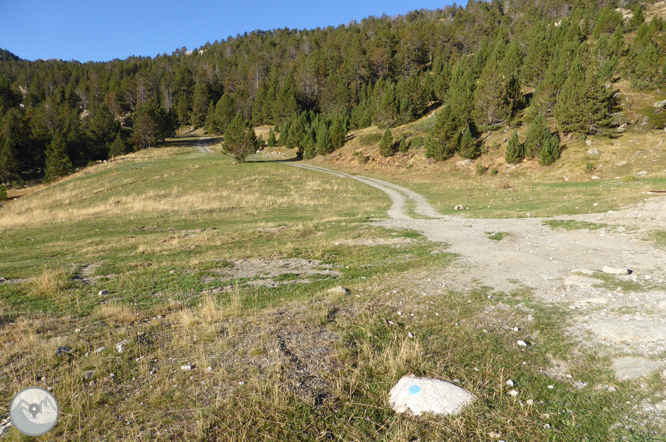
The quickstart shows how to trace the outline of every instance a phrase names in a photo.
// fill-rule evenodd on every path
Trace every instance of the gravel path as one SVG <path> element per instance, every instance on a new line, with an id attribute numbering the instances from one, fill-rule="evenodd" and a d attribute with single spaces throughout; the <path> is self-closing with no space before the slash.
<path id="1" fill-rule="evenodd" d="M 411 229 L 424 234 L 429 240 L 448 245 L 447 250 L 461 256 L 454 267 L 445 269 L 439 274 L 429 275 L 429 282 L 422 285 L 423 289 L 434 294 L 465 287 L 489 286 L 496 290 L 507 292 L 522 287 L 530 287 L 538 298 L 548 303 L 573 309 L 575 320 L 570 330 L 582 344 L 603 348 L 611 355 L 658 355 L 666 350 L 666 252 L 654 247 L 647 234 L 650 230 L 666 230 L 666 198 L 656 197 L 621 211 L 599 214 L 559 217 L 608 224 L 609 227 L 591 231 L 553 229 L 543 224 L 544 219 L 534 218 L 508 219 L 477 219 L 440 215 L 422 196 L 411 190 L 381 180 L 334 171 L 315 166 L 292 164 L 297 167 L 358 181 L 385 192 L 394 203 L 388 212 L 389 218 L 375 221 L 381 226 Z M 630 268 L 632 275 L 615 276 L 618 285 L 631 282 L 637 289 L 631 291 L 613 287 L 609 289 L 597 286 L 601 281 L 590 276 L 605 266 Z M 432 219 L 411 219 L 406 210 L 408 200 L 415 204 L 414 212 Z M 490 240 L 489 233 L 508 232 L 502 240 Z"/>
<path id="2" fill-rule="evenodd" d="M 197 145 L 197 149 L 202 153 L 214 153 L 206 142 L 210 137 L 203 137 L 198 141 Z"/>

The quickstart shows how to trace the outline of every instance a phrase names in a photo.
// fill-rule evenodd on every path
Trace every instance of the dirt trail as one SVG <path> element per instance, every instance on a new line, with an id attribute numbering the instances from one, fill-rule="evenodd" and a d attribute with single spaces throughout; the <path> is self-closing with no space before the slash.
<path id="1" fill-rule="evenodd" d="M 213 153 L 213 152 L 210 147 L 206 142 L 211 137 L 203 137 L 198 141 L 197 145 L 197 149 L 202 153 Z"/>
<path id="2" fill-rule="evenodd" d="M 544 219 L 532 218 L 510 219 L 475 219 L 441 215 L 420 195 L 408 189 L 381 180 L 334 171 L 315 166 L 293 164 L 301 168 L 356 180 L 385 192 L 393 202 L 388 219 L 378 220 L 378 224 L 386 227 L 411 229 L 422 233 L 431 241 L 448 244 L 448 250 L 461 256 L 453 268 L 444 269 L 440 274 L 429 275 L 429 281 L 419 285 L 428 293 L 437 294 L 449 289 L 467 288 L 482 285 L 506 292 L 522 287 L 532 287 L 536 296 L 544 301 L 574 309 L 578 317 L 570 330 L 583 342 L 590 345 L 602 344 L 611 354 L 634 353 L 655 355 L 666 350 L 666 294 L 665 288 L 666 253 L 654 247 L 652 241 L 646 241 L 645 232 L 616 226 L 636 226 L 636 218 L 649 220 L 649 228 L 666 230 L 666 198 L 653 198 L 642 206 L 617 212 L 570 217 L 565 218 L 608 223 L 609 227 L 594 231 L 553 229 L 543 224 Z M 589 276 L 595 271 L 599 271 L 605 266 L 630 268 L 632 275 L 615 276 L 617 284 L 633 283 L 640 289 L 633 291 L 601 288 L 597 286 L 601 281 Z M 407 200 L 415 203 L 415 212 L 434 219 L 411 219 L 406 211 Z M 504 232 L 510 234 L 499 241 L 489 239 L 489 233 Z"/>

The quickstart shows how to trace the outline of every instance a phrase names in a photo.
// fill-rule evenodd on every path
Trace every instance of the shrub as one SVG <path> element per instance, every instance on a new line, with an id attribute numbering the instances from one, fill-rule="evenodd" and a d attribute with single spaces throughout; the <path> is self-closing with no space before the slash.
<path id="1" fill-rule="evenodd" d="M 357 160 L 359 163 L 360 164 L 366 164 L 369 159 L 369 157 L 363 154 L 364 153 L 360 151 L 356 151 L 353 155 Z"/>
<path id="2" fill-rule="evenodd" d="M 382 136 L 381 134 L 377 133 L 374 133 L 365 135 L 359 137 L 359 143 L 364 146 L 368 146 L 373 145 L 377 143 L 381 140 Z"/>
<path id="3" fill-rule="evenodd" d="M 587 162 L 585 166 L 585 170 L 588 172 L 591 172 L 595 170 L 595 166 L 590 162 Z"/>
<path id="4" fill-rule="evenodd" d="M 4 185 L 0 184 L 0 201 L 4 201 L 8 200 L 7 191 L 6 187 Z"/>
<path id="5" fill-rule="evenodd" d="M 478 144 L 474 138 L 472 128 L 468 125 L 461 137 L 460 142 L 458 148 L 458 152 L 462 158 L 473 159 L 478 158 L 480 151 Z"/>
<path id="6" fill-rule="evenodd" d="M 492 168 L 490 172 L 491 175 L 497 175 L 498 173 L 498 169 L 494 168 Z"/>
<path id="7" fill-rule="evenodd" d="M 400 142 L 398 150 L 402 153 L 407 153 L 409 149 L 410 145 L 410 144 L 407 140 L 406 135 L 403 135 L 400 141 Z"/>
<path id="8" fill-rule="evenodd" d="M 475 166 L 475 171 L 478 176 L 482 175 L 486 172 L 487 168 L 480 162 L 477 162 Z"/>
<path id="9" fill-rule="evenodd" d="M 238 163 L 244 163 L 247 157 L 256 151 L 257 145 L 256 135 L 253 128 L 249 127 L 239 112 L 230 123 L 225 134 L 224 139 L 223 152 L 234 157 Z"/>
<path id="10" fill-rule="evenodd" d="M 414 136 L 409 142 L 409 147 L 411 148 L 415 148 L 420 147 L 424 145 L 424 140 L 422 136 Z"/>

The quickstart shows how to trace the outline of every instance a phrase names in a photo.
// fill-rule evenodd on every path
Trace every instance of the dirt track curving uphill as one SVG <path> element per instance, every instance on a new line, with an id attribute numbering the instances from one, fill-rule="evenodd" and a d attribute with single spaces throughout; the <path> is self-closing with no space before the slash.
<path id="1" fill-rule="evenodd" d="M 567 219 L 607 223 L 608 227 L 597 230 L 566 230 L 552 229 L 537 218 L 505 219 L 476 219 L 439 215 L 422 196 L 408 189 L 381 180 L 334 171 L 315 166 L 292 164 L 297 167 L 358 181 L 380 190 L 394 201 L 387 218 L 375 221 L 385 227 L 411 229 L 422 233 L 431 241 L 447 244 L 448 250 L 461 256 L 455 267 L 430 276 L 418 286 L 432 294 L 444 293 L 449 289 L 463 289 L 480 285 L 506 292 L 523 287 L 531 287 L 539 300 L 573 309 L 576 318 L 570 330 L 581 342 L 590 345 L 602 344 L 613 355 L 627 354 L 655 355 L 666 351 L 666 253 L 649 241 L 645 230 L 625 228 L 629 226 L 666 230 L 666 199 L 654 198 L 641 205 L 612 213 L 572 216 Z M 603 288 L 599 286 L 603 266 L 630 268 L 633 274 L 612 277 L 617 285 L 632 284 L 634 291 L 617 289 L 612 282 Z M 408 200 L 415 204 L 414 212 L 433 219 L 411 219 L 406 210 Z M 491 240 L 488 232 L 504 232 L 508 234 L 501 240 Z"/>

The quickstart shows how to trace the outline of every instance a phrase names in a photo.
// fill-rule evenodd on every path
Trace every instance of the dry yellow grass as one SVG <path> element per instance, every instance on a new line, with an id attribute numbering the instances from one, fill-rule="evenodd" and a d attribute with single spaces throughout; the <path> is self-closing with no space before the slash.
<path id="1" fill-rule="evenodd" d="M 30 289 L 33 294 L 37 296 L 55 296 L 67 285 L 67 276 L 65 272 L 62 268 L 51 268 L 44 266 L 40 274 L 31 280 L 30 285 Z"/>
<path id="2" fill-rule="evenodd" d="M 101 319 L 116 325 L 131 323 L 137 321 L 140 317 L 139 313 L 131 306 L 121 304 L 114 302 L 104 304 L 98 307 L 95 312 L 97 316 Z"/>

